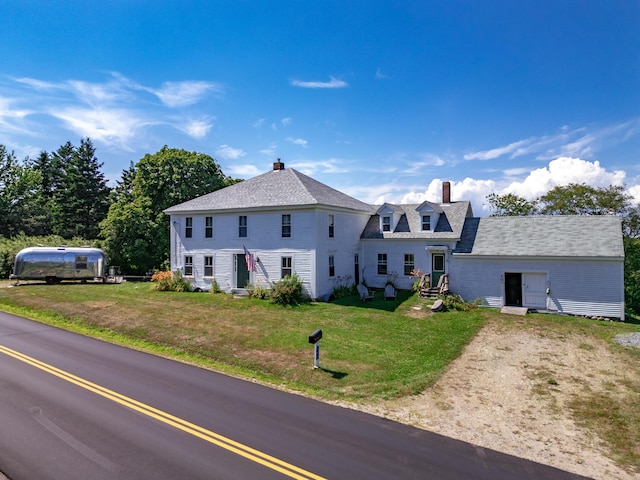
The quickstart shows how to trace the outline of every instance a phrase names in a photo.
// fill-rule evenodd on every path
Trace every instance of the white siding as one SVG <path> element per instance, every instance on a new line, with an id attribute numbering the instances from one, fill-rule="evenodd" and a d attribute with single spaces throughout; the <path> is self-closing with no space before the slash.
<path id="1" fill-rule="evenodd" d="M 624 318 L 623 293 L 623 263 L 622 259 L 602 260 L 541 259 L 508 259 L 469 257 L 453 255 L 450 267 L 450 292 L 461 295 L 465 300 L 472 301 L 479 299 L 486 305 L 499 308 L 504 305 L 504 272 L 545 274 L 549 291 L 546 302 L 546 308 L 551 311 L 579 315 Z"/>
<path id="2" fill-rule="evenodd" d="M 354 275 L 353 256 L 359 250 L 359 237 L 369 218 L 369 214 L 353 214 L 325 209 L 313 209 L 309 208 L 264 212 L 240 212 L 220 214 L 171 215 L 171 270 L 183 268 L 184 255 L 192 255 L 194 259 L 194 275 L 191 279 L 194 286 L 210 289 L 212 278 L 204 278 L 204 256 L 214 256 L 213 275 L 221 288 L 228 291 L 236 287 L 235 255 L 244 255 L 244 246 L 260 261 L 257 265 L 258 272 L 250 272 L 250 283 L 267 284 L 281 279 L 281 257 L 292 257 L 292 270 L 301 277 L 306 291 L 313 299 L 331 293 L 335 280 L 329 277 L 328 258 L 330 254 L 334 255 L 336 276 Z M 282 214 L 291 214 L 291 238 L 282 238 Z M 247 237 L 238 237 L 238 219 L 240 215 L 247 215 Z M 185 219 L 188 215 L 193 218 L 193 238 L 185 238 L 184 231 Z M 213 238 L 205 238 L 205 219 L 208 215 L 213 217 Z M 328 226 L 328 214 L 334 214 L 334 237 L 329 239 Z"/>

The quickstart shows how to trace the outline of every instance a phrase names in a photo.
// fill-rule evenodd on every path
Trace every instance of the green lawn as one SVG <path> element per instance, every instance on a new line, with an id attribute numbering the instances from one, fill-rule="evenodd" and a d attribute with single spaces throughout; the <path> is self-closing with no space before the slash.
<path id="1" fill-rule="evenodd" d="M 483 324 L 483 317 L 480 311 L 431 314 L 426 302 L 407 292 L 401 292 L 395 301 L 385 301 L 382 292 L 377 292 L 375 300 L 363 303 L 355 296 L 330 303 L 312 303 L 294 307 L 280 307 L 267 301 L 248 298 L 235 298 L 226 294 L 157 292 L 152 289 L 152 284 L 131 282 L 118 285 L 100 284 L 23 285 L 11 288 L 0 288 L 0 308 L 23 314 L 34 319 L 109 340 L 233 373 L 253 377 L 330 398 L 387 398 L 419 392 L 434 381 L 472 338 Z M 321 342 L 321 369 L 313 370 L 313 346 L 308 343 L 308 335 L 318 328 L 324 330 Z"/>

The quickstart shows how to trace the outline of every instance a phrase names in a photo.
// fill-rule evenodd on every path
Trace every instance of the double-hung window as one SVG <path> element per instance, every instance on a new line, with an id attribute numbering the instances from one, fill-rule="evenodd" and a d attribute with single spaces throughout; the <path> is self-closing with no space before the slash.
<path id="1" fill-rule="evenodd" d="M 414 254 L 405 254 L 404 257 L 404 274 L 405 276 L 409 276 L 412 274 L 410 273 L 414 271 Z"/>
<path id="2" fill-rule="evenodd" d="M 205 256 L 204 259 L 204 276 L 207 277 L 213 277 L 213 256 Z"/>
<path id="3" fill-rule="evenodd" d="M 281 226 L 281 234 L 282 238 L 290 238 L 291 236 L 291 215 L 289 214 L 284 214 L 282 215 Z"/>
<path id="4" fill-rule="evenodd" d="M 193 274 L 193 257 L 191 256 L 185 256 L 184 259 L 184 275 L 187 276 L 192 276 Z"/>
<path id="5" fill-rule="evenodd" d="M 385 231 L 390 231 L 391 229 L 391 217 L 389 216 L 383 216 L 382 219 L 382 230 Z"/>
<path id="6" fill-rule="evenodd" d="M 239 221 L 238 226 L 239 224 L 238 236 L 241 237 L 247 237 L 247 230 L 248 232 L 247 225 L 247 216 L 243 215 L 242 215 L 240 216 L 239 217 Z"/>
<path id="7" fill-rule="evenodd" d="M 213 217 L 209 216 L 208 216 L 206 217 L 205 218 L 205 238 L 212 238 L 213 236 Z"/>
<path id="8" fill-rule="evenodd" d="M 329 258 L 329 275 L 330 277 L 334 277 L 335 275 L 335 257 L 332 255 L 330 255 Z"/>
<path id="9" fill-rule="evenodd" d="M 422 230 L 425 231 L 430 231 L 431 229 L 431 216 L 429 215 L 423 215 L 422 218 Z"/>
<path id="10" fill-rule="evenodd" d="M 185 238 L 192 238 L 193 230 L 193 217 L 186 217 L 185 222 Z"/>
<path id="11" fill-rule="evenodd" d="M 379 253 L 378 256 L 377 271 L 378 275 L 386 275 L 387 273 L 387 254 L 385 253 Z"/>
<path id="12" fill-rule="evenodd" d="M 281 278 L 283 278 L 287 276 L 291 277 L 293 272 L 292 271 L 292 257 L 282 257 L 281 260 Z"/>
<path id="13" fill-rule="evenodd" d="M 334 221 L 335 221 L 333 213 L 328 216 L 328 234 L 329 238 L 333 238 L 334 236 Z"/>

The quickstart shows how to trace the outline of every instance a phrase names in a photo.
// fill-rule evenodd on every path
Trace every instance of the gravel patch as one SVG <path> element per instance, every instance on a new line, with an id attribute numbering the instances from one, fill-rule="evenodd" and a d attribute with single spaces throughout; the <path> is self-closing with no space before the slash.
<path id="1" fill-rule="evenodd" d="M 631 346 L 640 348 L 640 332 L 633 332 L 635 333 L 615 335 L 614 341 L 622 345 L 627 346 Z"/>

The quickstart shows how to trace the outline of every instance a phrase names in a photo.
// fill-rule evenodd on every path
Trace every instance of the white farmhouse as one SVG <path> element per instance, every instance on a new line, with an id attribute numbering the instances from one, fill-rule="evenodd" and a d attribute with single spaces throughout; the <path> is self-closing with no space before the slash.
<path id="1" fill-rule="evenodd" d="M 181 270 L 196 288 L 209 290 L 214 279 L 225 292 L 244 288 L 250 283 L 267 287 L 287 275 L 298 274 L 311 298 L 327 299 L 337 284 L 364 283 L 369 287 L 382 288 L 390 280 L 400 289 L 410 289 L 415 278 L 411 273 L 418 270 L 430 274 L 434 285 L 443 274 L 449 274 L 449 292 L 459 294 L 468 301 L 480 300 L 485 305 L 496 307 L 511 305 L 564 313 L 624 318 L 623 268 L 624 254 L 620 219 L 614 216 L 504 217 L 475 218 L 469 201 L 450 201 L 450 182 L 443 182 L 442 203 L 369 205 L 323 184 L 293 169 L 289 169 L 278 159 L 272 171 L 169 208 L 171 231 L 171 270 Z"/>

